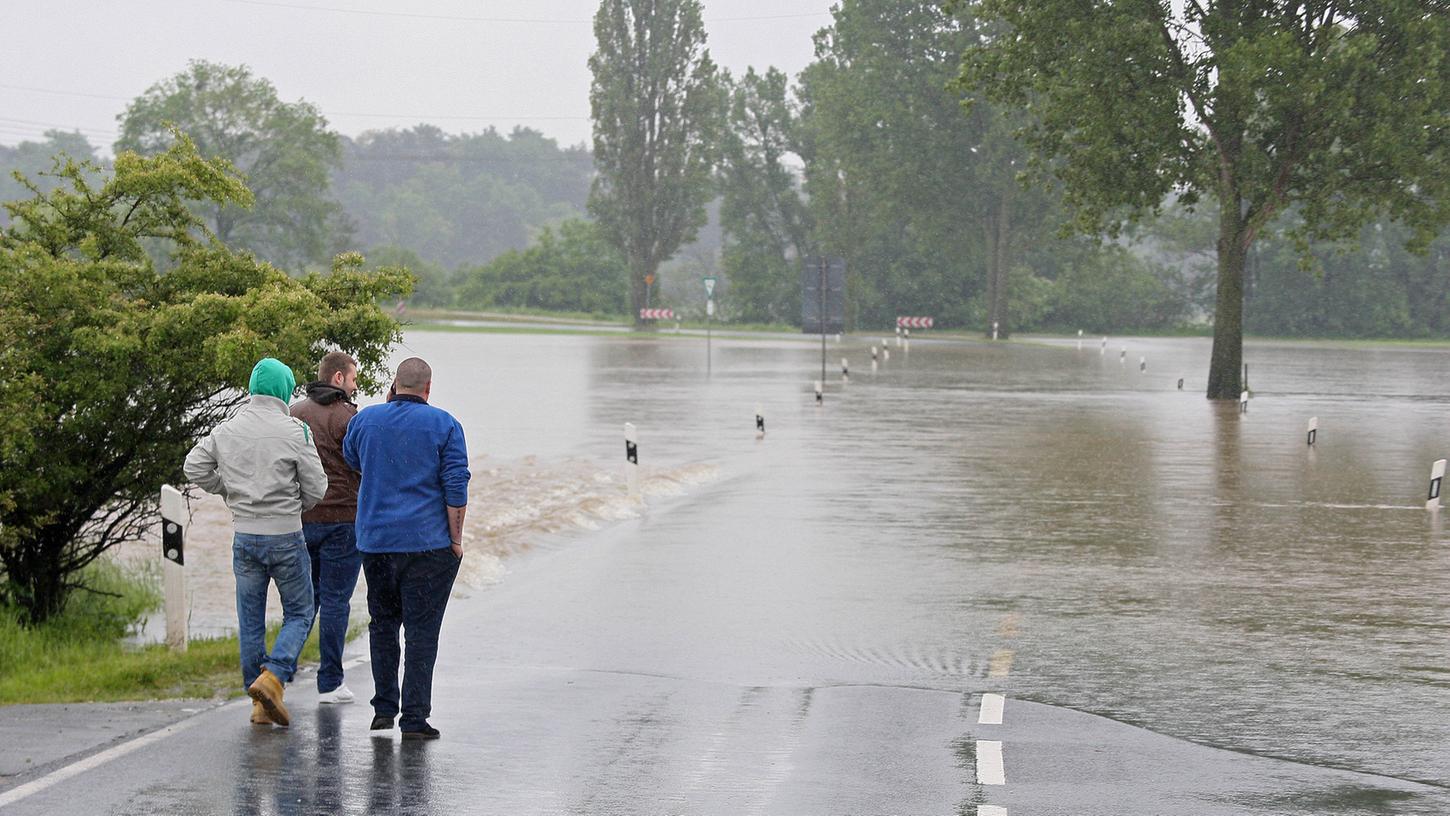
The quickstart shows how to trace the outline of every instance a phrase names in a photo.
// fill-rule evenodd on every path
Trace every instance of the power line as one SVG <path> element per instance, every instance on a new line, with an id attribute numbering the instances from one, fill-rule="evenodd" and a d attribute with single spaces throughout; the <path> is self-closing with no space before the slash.
<path id="1" fill-rule="evenodd" d="M 343 116 L 402 119 L 407 120 L 470 120 L 493 121 L 578 121 L 589 120 L 589 116 L 573 116 L 551 115 L 536 116 L 528 115 L 440 115 L 404 113 L 344 111 L 322 110 L 325 116 Z M 56 89 L 0 83 L 0 89 L 5 89 L 47 94 L 131 102 L 131 98 Z"/>
<path id="2" fill-rule="evenodd" d="M 263 0 L 221 0 L 229 3 L 301 10 L 361 15 L 466 22 L 542 24 L 592 24 L 592 18 L 520 18 L 496 17 L 457 16 L 408 12 L 382 11 L 296 4 Z M 727 22 L 765 21 L 815 17 L 828 17 L 832 14 L 828 11 L 767 15 L 705 18 L 706 23 Z"/>

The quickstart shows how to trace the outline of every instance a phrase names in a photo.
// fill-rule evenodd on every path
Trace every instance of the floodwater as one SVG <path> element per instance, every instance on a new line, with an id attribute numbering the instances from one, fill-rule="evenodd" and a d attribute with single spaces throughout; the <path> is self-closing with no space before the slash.
<path id="1" fill-rule="evenodd" d="M 1170 738 L 1301 763 L 1450 786 L 1450 539 L 1424 504 L 1432 461 L 1450 454 L 1450 350 L 1251 342 L 1246 351 L 1254 397 L 1247 412 L 1203 399 L 1209 348 L 1207 339 L 1114 339 L 1103 354 L 1099 339 L 1003 343 L 915 340 L 872 373 L 867 348 L 880 336 L 828 341 L 825 402 L 815 407 L 810 382 L 820 376 L 820 345 L 797 338 L 716 340 L 708 377 L 703 340 L 414 332 L 395 356 L 423 356 L 435 369 L 433 401 L 464 423 L 476 476 L 470 506 L 470 546 L 506 556 L 476 569 L 449 621 L 478 617 L 479 666 L 562 667 L 703 680 L 751 689 L 866 684 L 945 690 L 992 689 L 1018 699 L 1102 715 Z M 623 496 L 623 423 L 636 424 L 648 502 L 642 509 Z M 1305 422 L 1319 420 L 1317 445 L 1306 445 Z M 754 435 L 757 405 L 767 418 L 766 438 Z M 840 358 L 850 359 L 850 383 L 840 377 Z M 630 523 L 628 542 L 608 535 Z"/>

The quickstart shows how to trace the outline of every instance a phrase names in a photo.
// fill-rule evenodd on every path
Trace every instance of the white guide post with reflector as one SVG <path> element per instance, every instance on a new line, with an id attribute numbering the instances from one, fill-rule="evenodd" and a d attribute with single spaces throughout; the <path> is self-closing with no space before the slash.
<path id="1" fill-rule="evenodd" d="M 1317 439 L 1318 421 L 1317 417 L 1311 417 L 1307 426 L 1307 444 L 1311 446 L 1315 445 Z"/>
<path id="2" fill-rule="evenodd" d="M 765 420 L 762 407 L 757 403 L 755 410 L 756 438 L 762 440 L 765 436 Z"/>
<path id="3" fill-rule="evenodd" d="M 1241 392 L 1240 401 L 1240 413 L 1247 413 L 1249 400 L 1249 392 L 1245 390 Z"/>
<path id="4" fill-rule="evenodd" d="M 185 537 L 190 523 L 190 514 L 185 504 L 183 494 L 172 485 L 162 485 L 160 493 L 160 506 L 162 521 L 162 539 L 164 602 L 166 625 L 166 643 L 173 650 L 183 652 L 187 651 L 188 637 L 188 620 L 185 587 L 184 560 Z"/>
<path id="5" fill-rule="evenodd" d="M 843 382 L 849 381 L 849 367 L 847 358 L 843 357 L 841 360 L 841 374 Z"/>
<path id="6" fill-rule="evenodd" d="M 641 498 L 638 471 L 638 450 L 636 428 L 633 423 L 625 423 L 624 427 L 626 447 L 626 481 L 630 498 L 637 500 Z"/>
<path id="7" fill-rule="evenodd" d="M 1446 471 L 1446 459 L 1439 459 L 1433 463 L 1426 507 L 1429 511 L 1438 511 L 1440 504 L 1441 485 Z"/>
<path id="8" fill-rule="evenodd" d="M 823 383 L 819 380 L 815 380 L 814 385 L 815 403 L 818 407 L 823 405 Z"/>

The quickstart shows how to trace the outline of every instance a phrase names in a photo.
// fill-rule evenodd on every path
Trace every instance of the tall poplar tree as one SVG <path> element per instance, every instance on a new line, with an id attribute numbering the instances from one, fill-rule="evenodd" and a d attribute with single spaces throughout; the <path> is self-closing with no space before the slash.
<path id="1" fill-rule="evenodd" d="M 630 267 L 631 303 L 636 322 L 645 298 L 645 280 L 706 222 L 705 205 L 713 194 L 712 172 L 717 158 L 719 132 L 725 109 L 725 89 L 708 53 L 699 0 L 603 0 L 593 22 L 598 49 L 588 60 L 593 77 L 590 94 L 596 175 L 588 206 L 607 239 L 622 252 Z"/>
<path id="2" fill-rule="evenodd" d="M 1171 195 L 1190 205 L 1204 196 L 1218 201 L 1217 278 L 1214 337 L 1207 392 L 1209 399 L 1235 399 L 1240 394 L 1245 260 L 1255 240 L 1276 216 L 1292 208 L 1299 219 L 1295 237 L 1306 259 L 1310 240 L 1353 240 L 1363 223 L 1382 213 L 1411 227 L 1415 243 L 1423 246 L 1450 217 L 1450 77 L 1445 60 L 1450 43 L 1450 4 L 1442 0 L 1137 0 L 949 0 L 948 6 L 1003 25 L 1004 31 L 966 50 L 961 80 L 1000 102 L 1030 107 L 1033 117 L 1023 133 L 1035 151 L 1038 168 L 1061 178 L 1080 229 L 1115 232 L 1124 222 L 1157 210 Z"/>

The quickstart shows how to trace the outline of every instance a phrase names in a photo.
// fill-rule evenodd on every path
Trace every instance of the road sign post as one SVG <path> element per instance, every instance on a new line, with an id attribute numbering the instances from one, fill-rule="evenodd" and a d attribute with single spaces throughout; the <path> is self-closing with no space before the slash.
<path id="1" fill-rule="evenodd" d="M 715 276 L 707 276 L 703 278 L 707 301 L 706 310 L 707 342 L 707 376 L 712 373 L 712 320 L 715 310 L 713 295 L 717 279 Z"/>

